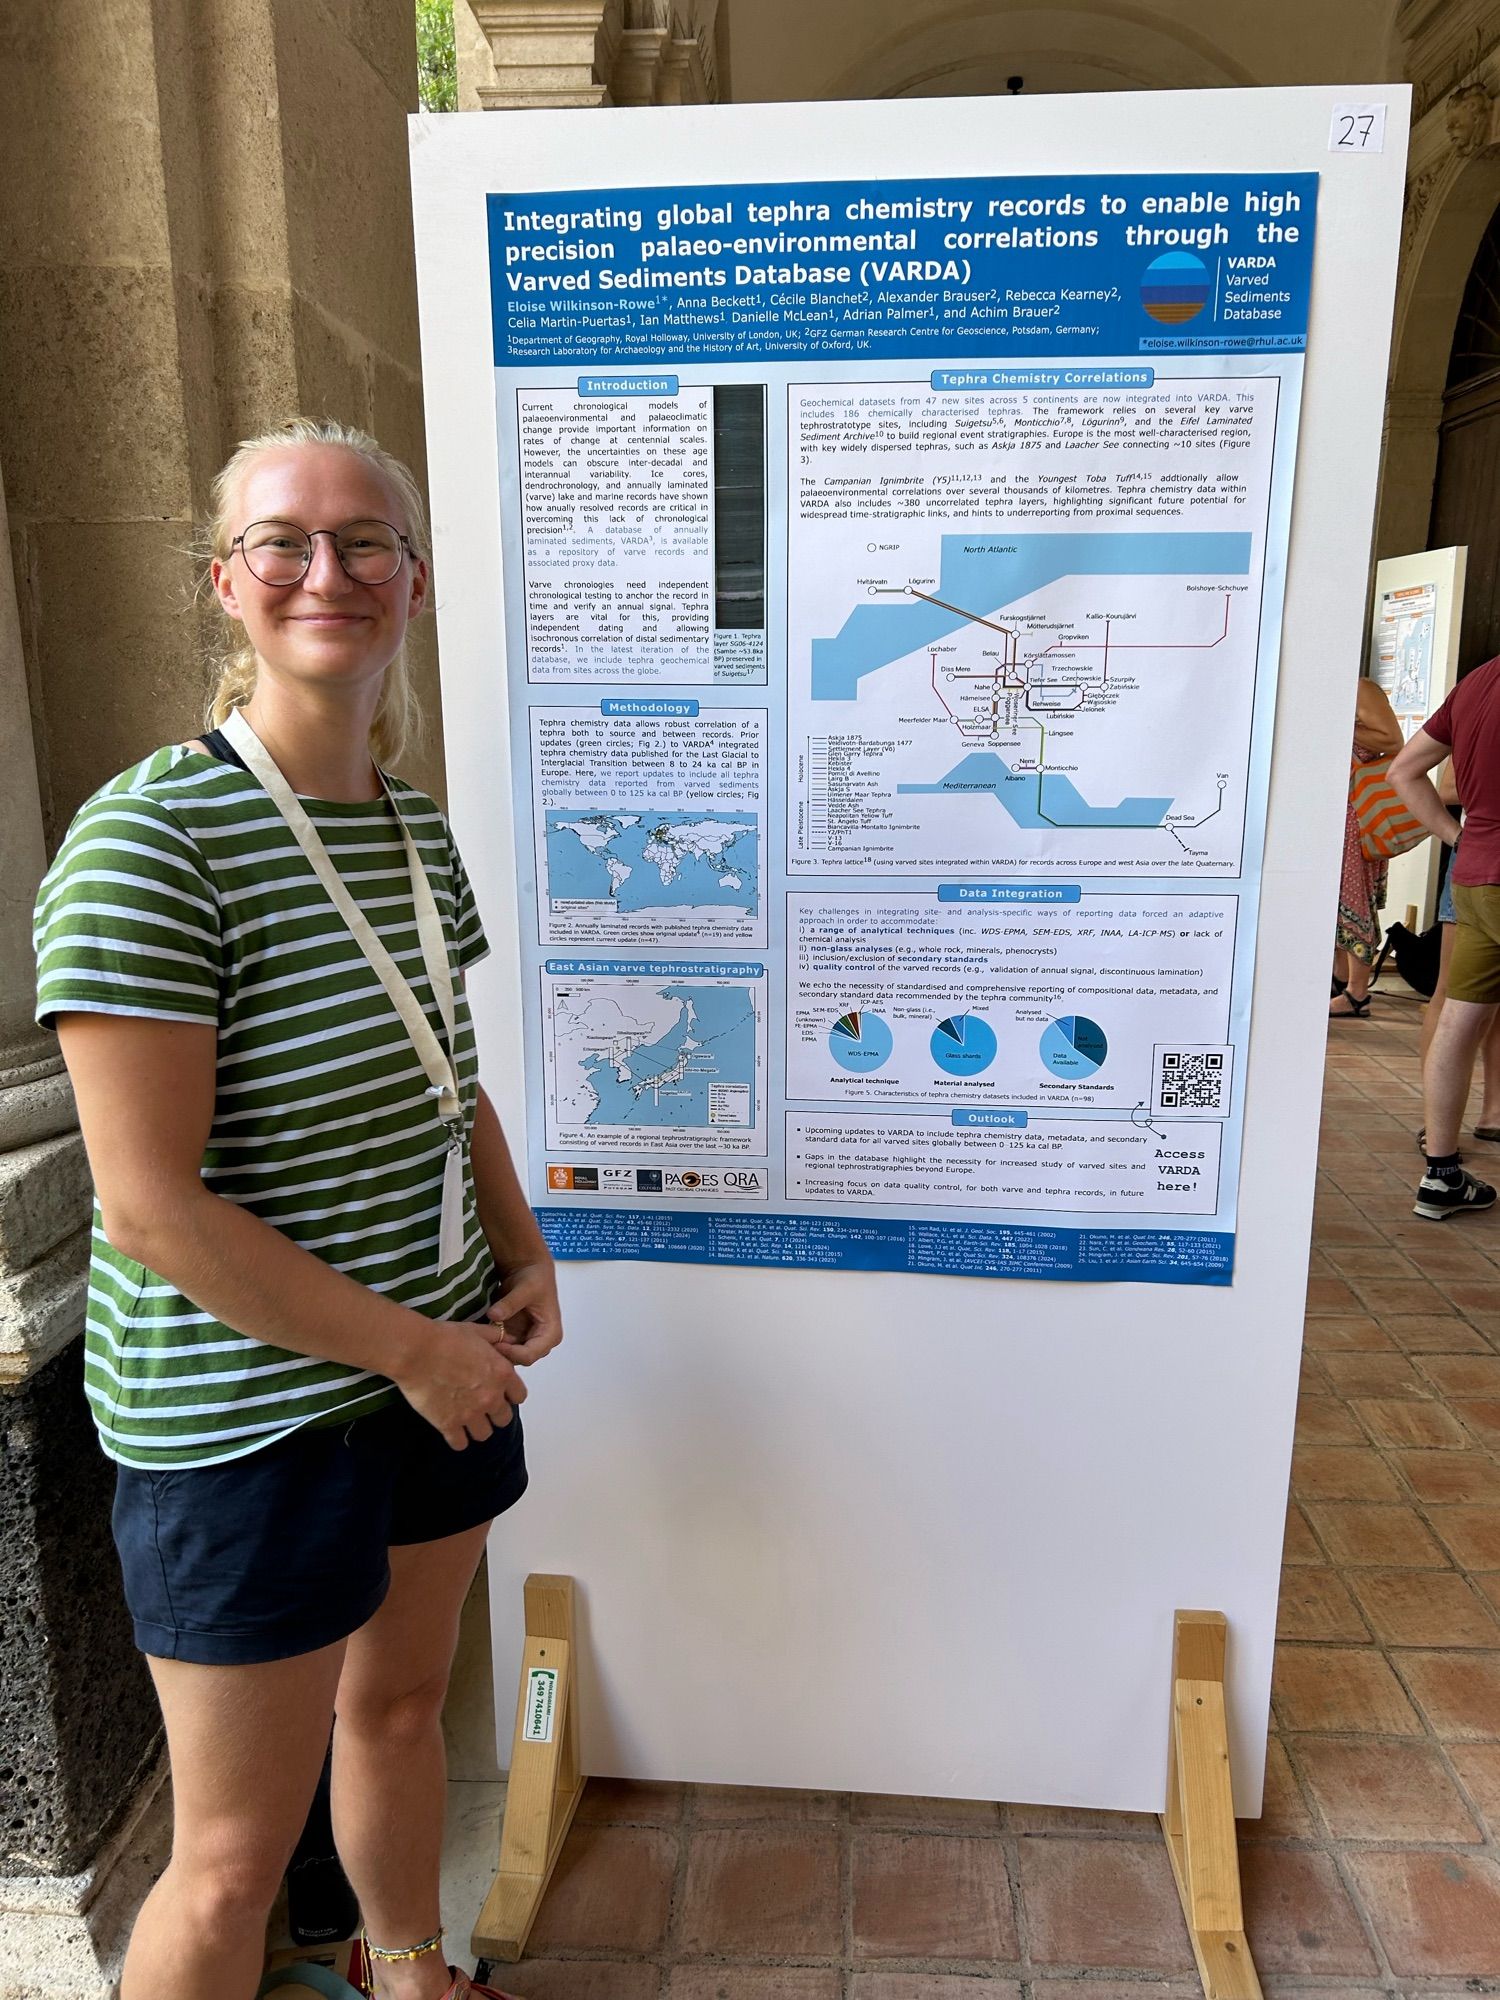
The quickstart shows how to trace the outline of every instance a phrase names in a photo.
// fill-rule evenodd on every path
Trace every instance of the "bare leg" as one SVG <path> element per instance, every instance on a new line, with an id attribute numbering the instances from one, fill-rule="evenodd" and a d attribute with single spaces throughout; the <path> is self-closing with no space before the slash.
<path id="1" fill-rule="evenodd" d="M 416 1945 L 434 1933 L 441 1923 L 439 1879 L 446 1792 L 446 1761 L 440 1718 L 458 1632 L 459 1614 L 484 1546 L 487 1525 L 436 1542 L 391 1548 L 391 1591 L 373 1618 L 351 1638 L 338 1690 L 334 1750 L 333 1814 L 339 1853 L 360 1901 L 368 1934 L 375 1943 L 395 1949 Z M 436 2000 L 449 1986 L 445 1956 L 436 1952 L 409 1962 L 379 1964 L 376 1990 L 383 2000 Z"/>
<path id="2" fill-rule="evenodd" d="M 174 1835 L 172 1859 L 137 1917 L 123 1976 L 122 2000 L 252 2000 L 262 1975 L 267 1917 L 313 1795 L 324 1754 L 343 1649 L 344 1643 L 268 1664 L 222 1667 L 149 1659 L 166 1725 L 172 1772 Z"/>
<path id="3" fill-rule="evenodd" d="M 1482 1045 L 1483 1081 L 1483 1102 L 1478 1124 L 1488 1129 L 1500 1127 L 1500 1010 Z"/>
<path id="4" fill-rule="evenodd" d="M 1474 1059 L 1496 1016 L 1496 1006 L 1449 999 L 1445 1002 L 1423 1070 L 1427 1154 L 1431 1157 L 1447 1157 L 1457 1151 L 1460 1128 L 1468 1094 Z"/>
<path id="5" fill-rule="evenodd" d="M 1424 1065 L 1447 994 L 1449 972 L 1456 932 L 1455 923 L 1442 922 L 1440 934 L 1440 958 L 1438 975 L 1434 990 L 1425 1010 L 1419 1045 L 1419 1055 Z"/>
<path id="6" fill-rule="evenodd" d="M 1368 996 L 1373 968 L 1350 951 L 1339 954 L 1346 968 L 1346 992 L 1330 997 L 1329 1015 L 1336 1018 L 1353 1016 L 1356 1003 L 1361 1002 Z"/>

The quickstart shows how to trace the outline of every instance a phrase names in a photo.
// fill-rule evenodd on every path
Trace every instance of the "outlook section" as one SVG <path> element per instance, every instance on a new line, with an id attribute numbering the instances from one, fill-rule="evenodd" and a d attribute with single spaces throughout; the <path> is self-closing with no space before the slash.
<path id="1" fill-rule="evenodd" d="M 1066 1212 L 1125 1218 L 1211 1217 L 1218 1211 L 1222 1126 L 1206 1122 L 1167 1122 L 1139 1114 L 1118 1119 L 1031 1115 L 1023 1111 L 954 1109 L 945 1115 L 788 1114 L 787 1121 L 787 1198 L 823 1205 L 854 1203 L 903 1209 L 952 1208 L 985 1211 Z"/>

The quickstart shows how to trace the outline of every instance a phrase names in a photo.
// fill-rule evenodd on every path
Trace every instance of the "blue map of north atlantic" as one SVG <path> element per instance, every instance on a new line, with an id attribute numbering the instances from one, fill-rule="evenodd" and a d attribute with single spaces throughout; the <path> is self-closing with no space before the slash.
<path id="1" fill-rule="evenodd" d="M 641 812 L 548 810 L 545 839 L 549 900 L 609 903 L 622 914 L 681 908 L 722 907 L 755 916 L 759 909 L 758 828 L 756 814 L 745 812 L 648 811 Z"/>

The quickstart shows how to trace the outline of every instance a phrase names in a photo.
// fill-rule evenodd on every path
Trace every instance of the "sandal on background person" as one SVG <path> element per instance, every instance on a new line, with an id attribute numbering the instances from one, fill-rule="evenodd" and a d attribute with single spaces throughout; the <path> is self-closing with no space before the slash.
<path id="1" fill-rule="evenodd" d="M 453 1983 L 439 2000 L 472 2000 L 496 2000 L 520 2000 L 520 1996 L 503 1993 L 500 1989 L 487 1984 L 481 1984 L 450 1966 L 454 1976 Z"/>
<path id="2" fill-rule="evenodd" d="M 1358 999 L 1346 989 L 1330 997 L 1329 1020 L 1341 1020 L 1366 1018 L 1370 1011 L 1370 999 L 1368 995 Z"/>

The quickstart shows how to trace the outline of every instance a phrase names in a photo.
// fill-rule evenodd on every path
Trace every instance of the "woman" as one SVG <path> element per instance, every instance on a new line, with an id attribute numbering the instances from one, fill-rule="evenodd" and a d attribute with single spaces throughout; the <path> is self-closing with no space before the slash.
<path id="1" fill-rule="evenodd" d="M 1378 950 L 1380 933 L 1378 910 L 1384 893 L 1385 863 L 1368 861 L 1363 852 L 1351 793 L 1346 815 L 1334 958 L 1334 985 L 1328 1012 L 1334 1020 L 1368 1015 L 1371 968 Z M 1401 728 L 1383 688 L 1369 678 L 1359 679 L 1351 765 L 1351 782 L 1358 767 L 1375 759 L 1394 755 L 1402 746 Z"/>
<path id="2" fill-rule="evenodd" d="M 401 643 L 428 596 L 425 525 L 412 475 L 361 432 L 300 419 L 240 447 L 216 482 L 210 580 L 235 638 L 202 740 L 161 750 L 102 788 L 76 819 L 38 898 L 38 1019 L 57 1026 L 97 1187 L 85 1380 L 105 1450 L 119 1463 L 115 1524 L 129 1606 L 166 1718 L 175 1808 L 174 1856 L 137 1919 L 121 2000 L 250 2000 L 261 1972 L 266 1917 L 312 1796 L 335 1715 L 333 1808 L 340 1853 L 360 1900 L 380 2000 L 434 2000 L 479 1992 L 443 1956 L 437 1889 L 445 1780 L 440 1714 L 462 1605 L 491 1521 L 524 1490 L 520 1373 L 562 1337 L 553 1268 L 478 1076 L 462 977 L 486 947 L 461 863 L 434 802 L 378 767 L 398 759 L 412 719 Z"/>

